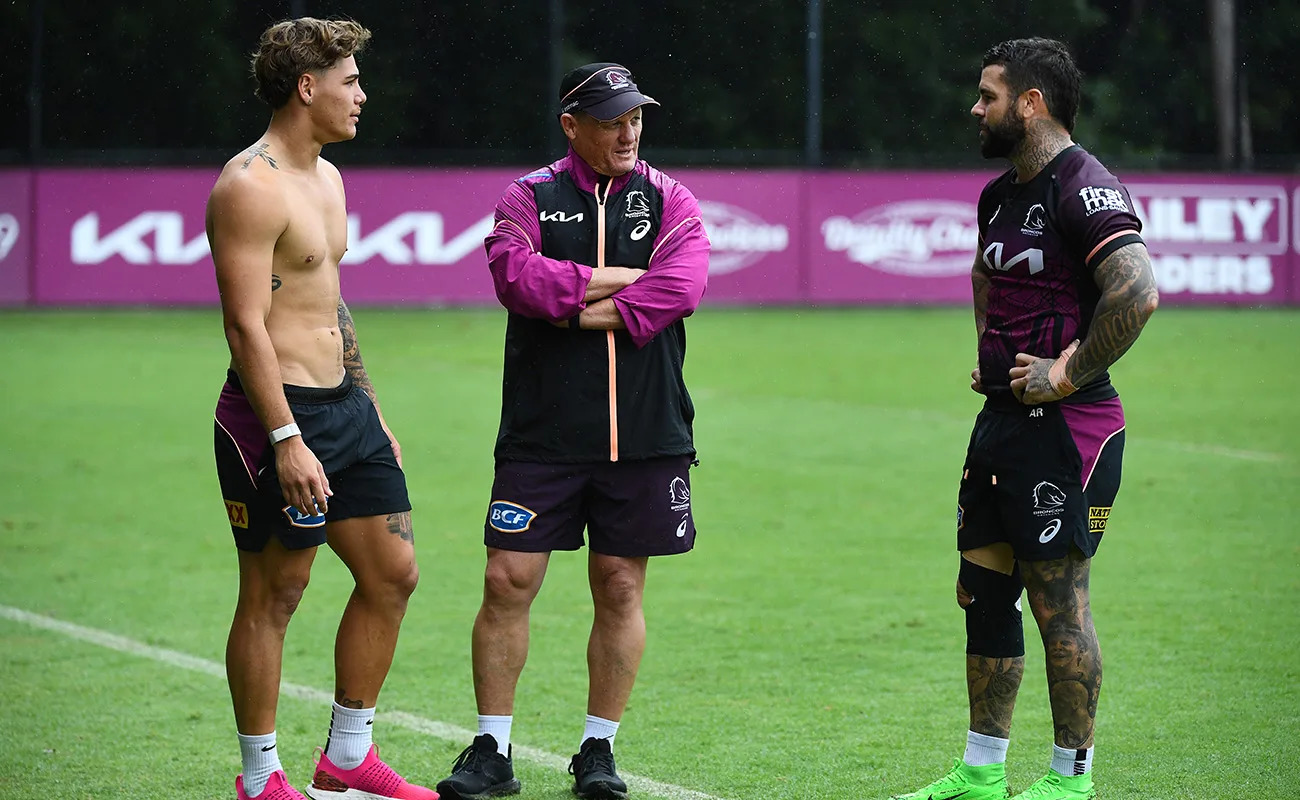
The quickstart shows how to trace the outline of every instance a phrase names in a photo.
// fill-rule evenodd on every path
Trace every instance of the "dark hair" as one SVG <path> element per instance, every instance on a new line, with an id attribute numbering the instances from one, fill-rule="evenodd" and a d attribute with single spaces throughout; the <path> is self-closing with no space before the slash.
<path id="1" fill-rule="evenodd" d="M 361 52 L 371 37 L 370 30 L 351 20 L 323 20 L 310 17 L 304 17 L 278 23 L 266 29 L 261 35 L 258 48 L 252 56 L 251 69 L 256 82 L 255 95 L 274 109 L 283 107 L 295 93 L 299 77 L 305 73 L 329 69 L 341 60 Z"/>
<path id="2" fill-rule="evenodd" d="M 1067 132 L 1072 132 L 1076 121 L 1080 98 L 1081 73 L 1065 45 L 1059 41 L 1038 37 L 1005 41 L 992 47 L 984 54 L 982 66 L 1001 65 L 1005 71 L 1004 80 L 1015 96 L 1033 88 L 1039 89 L 1053 118 L 1064 126 Z"/>

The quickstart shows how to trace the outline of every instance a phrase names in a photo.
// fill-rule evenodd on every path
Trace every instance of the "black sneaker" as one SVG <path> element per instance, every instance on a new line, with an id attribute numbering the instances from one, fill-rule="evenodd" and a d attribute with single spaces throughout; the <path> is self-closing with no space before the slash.
<path id="1" fill-rule="evenodd" d="M 627 797 L 627 786 L 617 775 L 613 756 L 609 740 L 601 738 L 588 738 L 582 743 L 579 753 L 572 757 L 569 772 L 575 777 L 574 794 L 585 800 L 622 800 Z"/>
<path id="2" fill-rule="evenodd" d="M 511 757 L 499 754 L 495 737 L 489 734 L 481 734 L 459 755 L 452 768 L 452 774 L 436 785 L 436 790 L 444 800 L 484 800 L 488 798 L 518 794 L 522 784 L 514 777 Z"/>

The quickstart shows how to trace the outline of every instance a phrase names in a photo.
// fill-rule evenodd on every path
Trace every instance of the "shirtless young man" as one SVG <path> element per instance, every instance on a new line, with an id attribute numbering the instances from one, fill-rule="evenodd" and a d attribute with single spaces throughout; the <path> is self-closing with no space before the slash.
<path id="1" fill-rule="evenodd" d="M 275 723 L 284 635 L 305 588 L 318 546 L 327 542 L 353 574 L 355 586 L 341 620 L 335 646 L 336 693 L 329 735 L 306 794 L 313 798 L 389 797 L 404 800 L 437 800 L 436 792 L 407 782 L 380 760 L 370 738 L 375 704 L 392 659 L 402 618 L 418 577 L 406 486 L 397 442 L 385 424 L 360 357 L 353 320 L 340 295 L 339 262 L 347 247 L 344 190 L 338 169 L 319 156 L 324 144 L 353 139 L 364 100 L 355 58 L 371 34 L 355 22 L 302 18 L 273 25 L 263 33 L 252 63 L 259 97 L 274 109 L 270 125 L 258 142 L 226 164 L 208 200 L 207 222 L 232 364 L 216 408 L 215 447 L 218 476 L 239 558 L 239 596 L 225 657 L 244 769 L 236 781 L 237 800 L 302 800 L 283 772 L 276 748 Z"/>

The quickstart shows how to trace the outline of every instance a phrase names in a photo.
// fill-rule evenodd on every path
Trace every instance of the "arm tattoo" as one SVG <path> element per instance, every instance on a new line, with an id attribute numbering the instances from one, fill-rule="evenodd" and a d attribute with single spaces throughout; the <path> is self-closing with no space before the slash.
<path id="1" fill-rule="evenodd" d="M 410 512 L 401 512 L 397 513 L 389 514 L 386 519 L 387 528 L 389 533 L 399 536 L 403 540 L 413 543 L 413 529 L 411 519 Z"/>
<path id="2" fill-rule="evenodd" d="M 377 406 L 376 394 L 364 367 L 359 350 L 354 321 L 344 301 L 341 297 L 338 304 L 338 322 L 343 348 L 343 360 L 346 371 L 352 378 L 353 382 L 364 391 Z"/>
<path id="3" fill-rule="evenodd" d="M 1016 698 L 1024 671 L 1024 657 L 1004 658 L 992 658 L 983 656 L 967 655 L 967 681 L 970 706 L 970 729 L 980 734 L 1002 738 L 1009 738 L 1011 722 Z"/>
<path id="4" fill-rule="evenodd" d="M 248 169 L 250 165 L 255 158 L 262 158 L 271 168 L 279 170 L 275 160 L 269 153 L 269 144 L 264 142 L 255 146 L 248 151 L 248 155 L 242 165 L 242 169 Z"/>
<path id="5" fill-rule="evenodd" d="M 1088 333 L 1067 366 L 1067 373 L 1075 386 L 1083 386 L 1116 362 L 1134 343 L 1158 303 L 1158 292 L 1148 253 L 1142 244 L 1129 244 L 1112 253 L 1096 269 L 1096 279 L 1103 291 Z"/>
<path id="6" fill-rule="evenodd" d="M 278 275 L 272 274 L 271 288 L 273 292 L 281 288 L 282 284 L 282 279 Z"/>
<path id="7" fill-rule="evenodd" d="M 988 297 L 990 286 L 990 281 L 983 268 L 982 261 L 982 254 L 977 253 L 971 273 L 974 315 L 977 334 L 977 341 L 982 338 L 986 328 Z"/>
<path id="8" fill-rule="evenodd" d="M 1043 562 L 1022 562 L 1030 602 L 1037 620 L 1045 649 L 1049 692 L 1057 744 L 1063 747 L 1079 748 L 1088 746 L 1092 740 L 1102 676 L 1102 660 L 1089 605 L 1089 570 L 1087 560 L 1079 554 L 1058 560 Z"/>

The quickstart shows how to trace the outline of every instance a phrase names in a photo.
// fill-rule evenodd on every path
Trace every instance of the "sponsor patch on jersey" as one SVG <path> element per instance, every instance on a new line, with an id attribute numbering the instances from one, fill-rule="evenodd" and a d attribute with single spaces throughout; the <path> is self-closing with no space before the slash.
<path id="1" fill-rule="evenodd" d="M 245 503 L 237 501 L 224 500 L 224 502 L 229 522 L 232 526 L 247 529 L 249 525 L 247 507 Z"/>
<path id="2" fill-rule="evenodd" d="M 1124 212 L 1130 211 L 1122 192 L 1116 189 L 1105 187 L 1085 187 L 1079 190 L 1079 195 L 1084 205 L 1086 216 L 1091 216 L 1096 213 L 1105 210 L 1110 210 Z"/>
<path id="3" fill-rule="evenodd" d="M 317 528 L 325 525 L 326 521 L 325 515 L 321 513 L 309 514 L 305 514 L 293 505 L 287 505 L 282 509 L 292 526 L 302 528 Z"/>
<path id="4" fill-rule="evenodd" d="M 489 509 L 489 526 L 498 531 L 510 534 L 523 532 L 529 529 L 533 520 L 537 517 L 537 513 L 521 505 L 508 501 L 496 500 L 491 502 Z"/>
<path id="5" fill-rule="evenodd" d="M 1108 520 L 1112 507 L 1090 507 L 1088 524 L 1090 533 L 1104 534 Z"/>
<path id="6" fill-rule="evenodd" d="M 1065 492 L 1052 483 L 1044 481 L 1037 484 L 1033 489 L 1034 516 L 1053 516 L 1061 513 L 1064 507 L 1066 496 Z"/>

